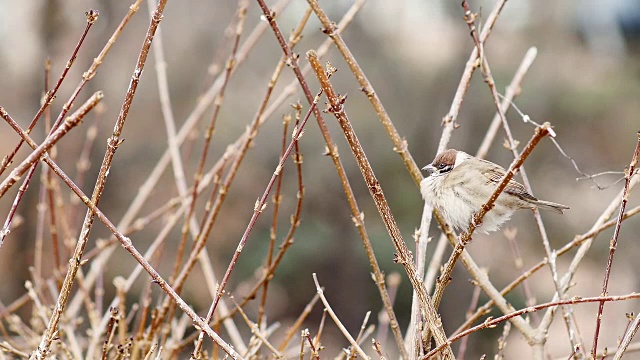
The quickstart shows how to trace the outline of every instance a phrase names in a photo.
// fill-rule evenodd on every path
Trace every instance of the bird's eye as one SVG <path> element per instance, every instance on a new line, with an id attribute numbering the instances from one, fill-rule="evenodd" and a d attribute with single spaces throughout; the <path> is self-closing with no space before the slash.
<path id="1" fill-rule="evenodd" d="M 443 169 L 447 166 L 443 163 L 439 163 L 437 166 L 438 169 Z"/>

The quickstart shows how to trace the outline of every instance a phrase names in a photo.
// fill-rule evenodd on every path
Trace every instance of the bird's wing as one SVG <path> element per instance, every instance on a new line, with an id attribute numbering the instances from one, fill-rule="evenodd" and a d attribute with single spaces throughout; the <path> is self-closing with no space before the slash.
<path id="1" fill-rule="evenodd" d="M 524 200 L 533 201 L 539 201 L 534 196 L 527 192 L 526 188 L 521 184 L 514 180 L 510 180 L 504 190 L 505 193 L 511 194 L 519 197 Z M 487 169 L 481 173 L 487 178 L 487 183 L 496 186 L 500 183 L 506 172 L 505 170 L 491 163 L 484 161 L 493 166 L 487 166 Z"/>

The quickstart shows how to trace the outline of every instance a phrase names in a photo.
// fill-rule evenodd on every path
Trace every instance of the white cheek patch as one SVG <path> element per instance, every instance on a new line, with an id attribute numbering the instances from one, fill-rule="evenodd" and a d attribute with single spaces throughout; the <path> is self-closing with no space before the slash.
<path id="1" fill-rule="evenodd" d="M 458 167 L 460 164 L 469 158 L 471 156 L 461 151 L 457 151 L 459 152 L 456 155 L 456 159 L 454 164 L 454 168 Z"/>

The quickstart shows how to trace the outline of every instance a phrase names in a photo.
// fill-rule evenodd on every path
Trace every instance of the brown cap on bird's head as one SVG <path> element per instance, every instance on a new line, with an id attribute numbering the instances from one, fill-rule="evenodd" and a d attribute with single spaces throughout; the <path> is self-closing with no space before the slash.
<path id="1" fill-rule="evenodd" d="M 447 166 L 447 165 L 451 165 L 451 166 L 455 164 L 456 158 L 458 151 L 454 149 L 447 149 L 437 154 L 432 163 L 432 165 L 436 166 L 441 164 Z"/>

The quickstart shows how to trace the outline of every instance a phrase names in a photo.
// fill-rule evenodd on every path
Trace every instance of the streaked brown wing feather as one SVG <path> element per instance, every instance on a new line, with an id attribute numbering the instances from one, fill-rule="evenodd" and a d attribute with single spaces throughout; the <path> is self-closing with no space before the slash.
<path id="1" fill-rule="evenodd" d="M 510 180 L 505 188 L 504 192 L 510 194 L 520 197 L 524 200 L 533 201 L 537 201 L 539 200 L 525 190 L 527 189 L 521 184 L 513 180 Z M 500 182 L 504 175 L 505 175 L 506 171 L 501 168 L 494 166 L 492 166 L 482 173 L 487 179 L 487 183 L 497 186 Z"/>

